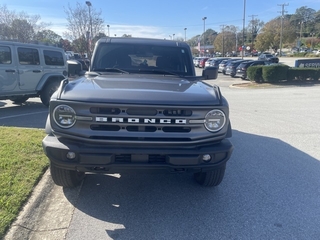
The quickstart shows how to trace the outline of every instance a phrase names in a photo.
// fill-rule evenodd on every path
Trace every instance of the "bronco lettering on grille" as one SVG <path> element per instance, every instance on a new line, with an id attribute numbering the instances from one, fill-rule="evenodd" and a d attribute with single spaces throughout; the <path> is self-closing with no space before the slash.
<path id="1" fill-rule="evenodd" d="M 184 119 L 167 119 L 143 118 L 116 118 L 100 117 L 96 117 L 96 122 L 100 122 L 121 123 L 137 123 L 154 124 L 158 124 L 156 123 L 163 124 L 186 124 L 188 120 Z"/>

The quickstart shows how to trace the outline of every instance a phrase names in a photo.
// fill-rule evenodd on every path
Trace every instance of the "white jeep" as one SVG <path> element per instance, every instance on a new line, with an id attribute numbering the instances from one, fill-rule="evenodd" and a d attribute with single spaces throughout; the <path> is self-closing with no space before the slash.
<path id="1" fill-rule="evenodd" d="M 28 100 L 31 97 L 40 97 L 43 104 L 48 106 L 51 96 L 59 87 L 61 80 L 65 79 L 68 74 L 65 54 L 63 49 L 55 47 L 37 44 L 31 44 L 6 41 L 0 41 L 0 100 L 10 99 L 17 104 L 21 104 Z"/>

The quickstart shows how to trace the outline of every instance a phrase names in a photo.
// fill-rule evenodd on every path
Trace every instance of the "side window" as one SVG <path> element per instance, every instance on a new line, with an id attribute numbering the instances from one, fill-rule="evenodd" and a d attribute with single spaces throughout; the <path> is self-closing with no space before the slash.
<path id="1" fill-rule="evenodd" d="M 39 54 L 38 50 L 37 49 L 29 48 L 25 48 L 19 47 L 18 49 L 18 53 L 19 63 L 22 65 L 40 65 Z"/>
<path id="2" fill-rule="evenodd" d="M 64 66 L 64 60 L 63 56 L 61 52 L 48 50 L 43 50 L 44 54 L 45 64 L 48 65 L 60 66 Z"/>
<path id="3" fill-rule="evenodd" d="M 12 62 L 11 51 L 9 47 L 4 46 L 0 46 L 0 64 L 11 64 Z"/>

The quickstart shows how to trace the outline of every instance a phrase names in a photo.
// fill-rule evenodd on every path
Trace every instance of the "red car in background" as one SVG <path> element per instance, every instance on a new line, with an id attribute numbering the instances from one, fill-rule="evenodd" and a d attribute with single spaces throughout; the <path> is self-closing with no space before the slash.
<path id="1" fill-rule="evenodd" d="M 205 66 L 206 61 L 210 58 L 201 58 L 199 64 L 199 68 L 204 68 Z"/>

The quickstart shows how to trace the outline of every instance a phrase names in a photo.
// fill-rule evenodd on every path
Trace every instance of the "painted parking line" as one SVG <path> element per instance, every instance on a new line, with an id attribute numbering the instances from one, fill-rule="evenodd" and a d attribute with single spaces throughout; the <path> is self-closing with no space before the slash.
<path id="1" fill-rule="evenodd" d="M 48 113 L 48 111 L 42 111 L 40 112 L 35 112 L 23 114 L 13 115 L 2 117 L 0 117 L 0 120 L 12 118 L 21 117 L 26 116 L 39 114 Z"/>

